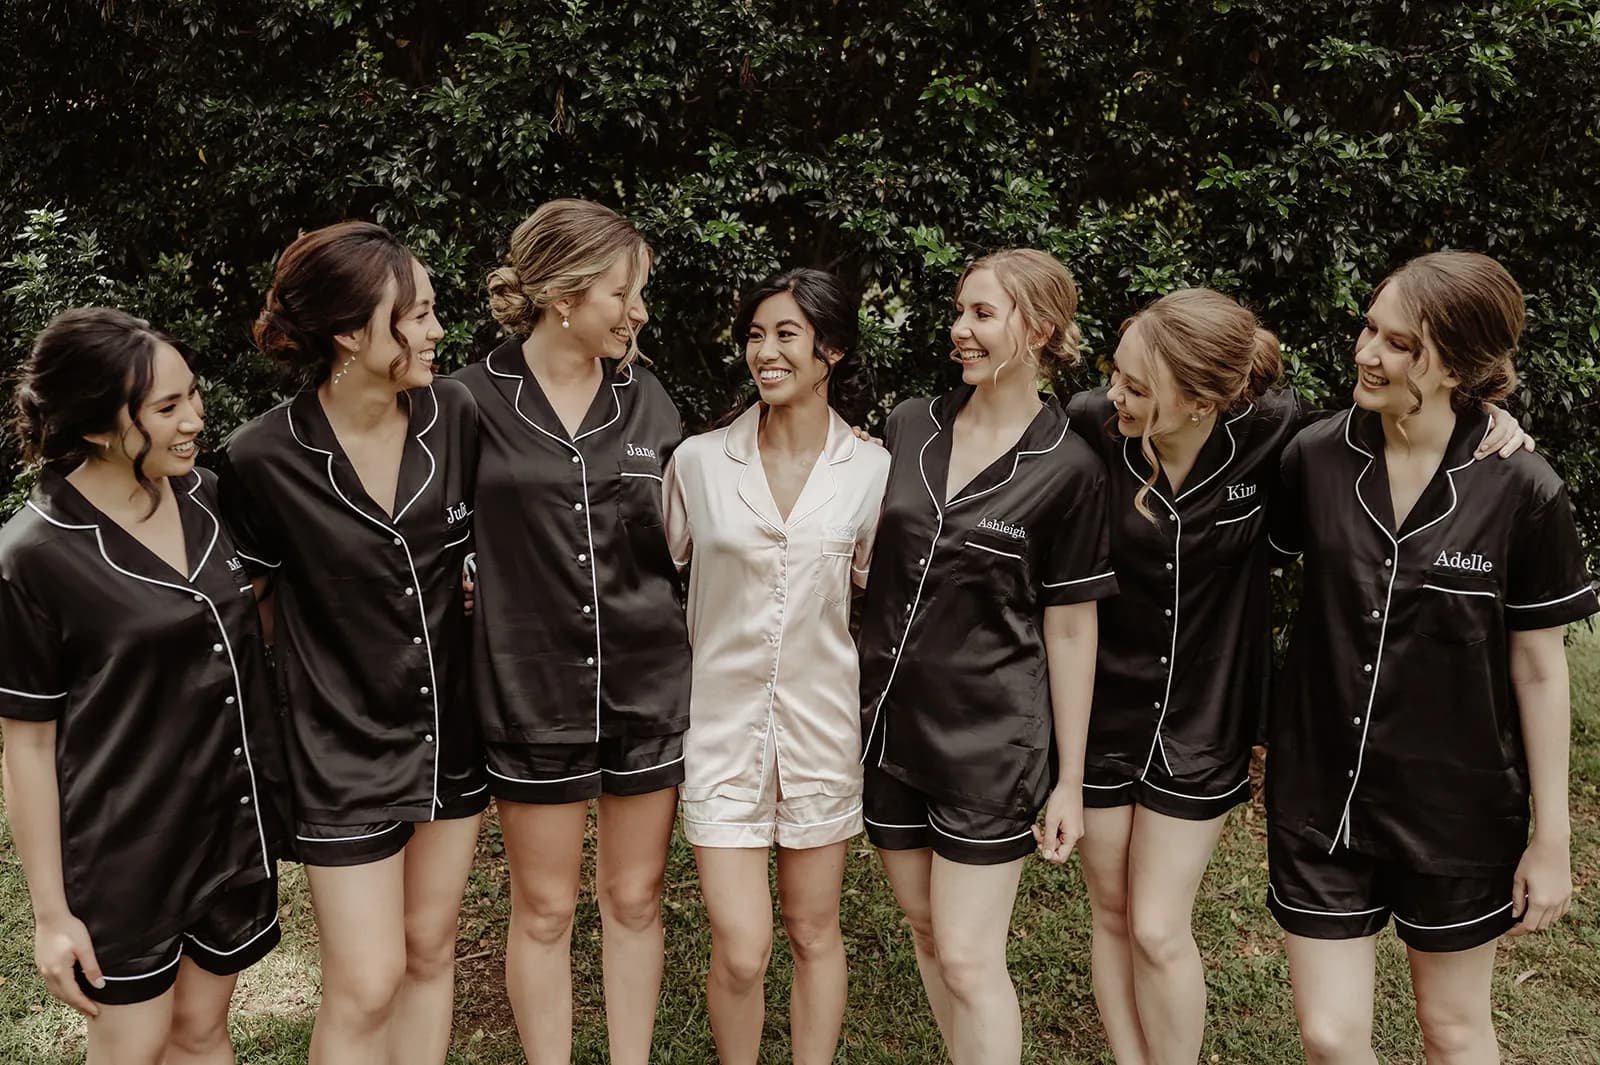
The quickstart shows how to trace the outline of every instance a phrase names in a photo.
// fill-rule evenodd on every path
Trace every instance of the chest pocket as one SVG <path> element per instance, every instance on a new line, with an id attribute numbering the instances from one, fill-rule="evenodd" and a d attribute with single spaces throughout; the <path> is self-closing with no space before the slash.
<path id="1" fill-rule="evenodd" d="M 1220 567 L 1235 567 L 1247 557 L 1265 521 L 1266 515 L 1266 499 L 1259 491 L 1254 496 L 1235 502 L 1225 502 L 1217 507 L 1206 537 L 1212 563 Z"/>
<path id="2" fill-rule="evenodd" d="M 845 602 L 848 598 L 851 585 L 851 565 L 855 544 L 853 539 L 825 537 L 820 542 L 820 555 L 813 592 L 828 603 L 837 604 Z"/>
<path id="3" fill-rule="evenodd" d="M 960 542 L 960 552 L 955 569 L 955 577 L 957 581 L 1003 602 L 1024 601 L 1028 599 L 1028 565 L 1025 542 L 980 531 L 968 532 Z"/>
<path id="4" fill-rule="evenodd" d="M 1502 608 L 1498 581 L 1491 577 L 1436 568 L 1428 571 L 1418 592 L 1416 632 L 1441 644 L 1464 646 L 1480 644 L 1487 639 Z"/>
<path id="5" fill-rule="evenodd" d="M 658 528 L 663 524 L 662 509 L 662 497 L 663 485 L 659 461 L 646 455 L 625 456 L 618 462 L 618 484 L 619 513 L 623 523 L 636 528 Z"/>

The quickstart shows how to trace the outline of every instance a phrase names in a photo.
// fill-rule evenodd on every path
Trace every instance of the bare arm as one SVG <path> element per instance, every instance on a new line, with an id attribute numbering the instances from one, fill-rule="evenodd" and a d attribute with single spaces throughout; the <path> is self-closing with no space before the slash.
<path id="1" fill-rule="evenodd" d="M 1064 862 L 1083 833 L 1082 790 L 1088 725 L 1092 697 L 1098 633 L 1097 603 L 1092 601 L 1045 608 L 1044 639 L 1047 660 L 1059 778 L 1046 806 L 1044 828 L 1034 827 L 1043 857 L 1054 862 Z"/>
<path id="2" fill-rule="evenodd" d="M 35 959 L 51 994 L 89 1017 L 98 1015 L 98 1007 L 82 993 L 73 976 L 74 963 L 81 963 L 87 979 L 98 987 L 104 984 L 86 928 L 71 912 L 65 895 L 60 832 L 60 813 L 55 750 L 57 723 L 6 719 L 0 725 L 4 738 L 3 771 L 7 817 L 28 885 L 35 922 Z"/>
<path id="3" fill-rule="evenodd" d="M 1570 867 L 1570 818 L 1568 800 L 1570 729 L 1570 690 L 1562 627 L 1512 632 L 1510 642 L 1510 676 L 1517 697 L 1534 809 L 1534 832 L 1517 870 L 1513 887 L 1513 913 L 1521 917 L 1511 934 L 1517 935 L 1542 930 L 1561 917 L 1570 906 L 1572 887 Z"/>
<path id="4" fill-rule="evenodd" d="M 270 648 L 274 642 L 274 588 L 272 578 L 265 576 L 258 576 L 251 579 L 256 599 L 263 642 Z"/>

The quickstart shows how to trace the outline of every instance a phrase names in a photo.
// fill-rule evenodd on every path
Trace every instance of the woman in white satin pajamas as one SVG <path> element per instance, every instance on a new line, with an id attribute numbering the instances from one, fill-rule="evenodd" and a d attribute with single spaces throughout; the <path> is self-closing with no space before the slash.
<path id="1" fill-rule="evenodd" d="M 688 621 L 693 663 L 681 806 L 685 836 L 694 848 L 714 937 L 707 1003 L 721 1062 L 755 1065 L 763 1026 L 764 977 L 774 935 L 767 857 L 776 843 L 779 902 L 795 963 L 791 1025 L 794 1062 L 832 1062 L 846 999 L 846 965 L 839 925 L 839 897 L 847 842 L 863 829 L 858 658 L 849 627 L 852 594 L 864 586 L 890 459 L 884 448 L 858 439 L 833 407 L 855 371 L 856 303 L 834 276 L 804 268 L 770 280 L 746 297 L 734 323 L 761 398 L 727 427 L 683 441 L 665 472 L 665 523 L 674 561 L 688 569 Z"/>

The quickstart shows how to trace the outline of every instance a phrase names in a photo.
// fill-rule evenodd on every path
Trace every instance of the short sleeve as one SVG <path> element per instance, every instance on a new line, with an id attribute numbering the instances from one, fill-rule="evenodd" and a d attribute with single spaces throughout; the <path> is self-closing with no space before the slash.
<path id="1" fill-rule="evenodd" d="M 1267 532 L 1268 543 L 1276 555 L 1291 558 L 1298 557 L 1303 551 L 1302 514 L 1302 458 L 1300 442 L 1297 438 L 1291 440 L 1281 455 L 1275 481 L 1269 493 Z"/>
<path id="2" fill-rule="evenodd" d="M 257 577 L 269 575 L 280 567 L 282 555 L 262 518 L 257 502 L 231 461 L 226 448 L 217 453 L 215 464 L 218 477 L 218 503 L 222 518 L 234 543 L 236 552 L 243 561 L 250 576 Z"/>
<path id="3" fill-rule="evenodd" d="M 1066 605 L 1111 597 L 1117 593 L 1118 587 L 1110 559 L 1108 492 L 1102 465 L 1085 454 L 1085 460 L 1093 463 L 1094 470 L 1073 479 L 1063 496 L 1069 503 L 1056 521 L 1048 541 L 1048 555 L 1042 570 L 1040 602 L 1046 606 Z"/>
<path id="4" fill-rule="evenodd" d="M 852 579 L 856 587 L 865 589 L 867 583 L 876 535 L 882 509 L 881 504 L 871 509 L 870 518 L 859 528 L 852 559 Z"/>
<path id="5" fill-rule="evenodd" d="M 68 694 L 61 666 L 61 639 L 58 627 L 30 597 L 10 580 L 0 579 L 0 682 L 0 717 L 34 721 L 59 720 Z"/>
<path id="6" fill-rule="evenodd" d="M 1519 523 L 1509 562 L 1505 608 L 1507 627 L 1513 630 L 1532 630 L 1558 627 L 1587 617 L 1600 610 L 1600 602 L 1586 568 L 1572 509 L 1564 484 L 1560 486 Z"/>
<path id="7" fill-rule="evenodd" d="M 1110 453 L 1106 424 L 1115 408 L 1109 400 L 1107 388 L 1076 392 L 1070 397 L 1064 407 L 1070 429 L 1106 461 Z"/>
<path id="8" fill-rule="evenodd" d="M 663 472 L 663 522 L 670 554 L 675 565 L 681 570 L 689 565 L 692 555 L 692 529 L 683 485 L 678 474 L 678 455 L 667 462 Z"/>

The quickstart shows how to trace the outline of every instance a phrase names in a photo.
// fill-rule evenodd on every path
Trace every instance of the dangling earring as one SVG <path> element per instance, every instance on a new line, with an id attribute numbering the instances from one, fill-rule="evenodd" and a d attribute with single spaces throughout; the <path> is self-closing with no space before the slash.
<path id="1" fill-rule="evenodd" d="M 1197 424 L 1199 419 L 1197 414 L 1191 412 L 1189 419 L 1192 424 Z"/>
<path id="2" fill-rule="evenodd" d="M 340 368 L 334 374 L 332 380 L 333 385 L 337 385 L 342 377 L 345 376 L 355 359 L 355 355 L 351 354 L 345 361 Z"/>
<path id="3" fill-rule="evenodd" d="M 568 318 L 564 315 L 561 322 L 561 326 L 564 330 L 570 328 L 570 322 Z"/>

